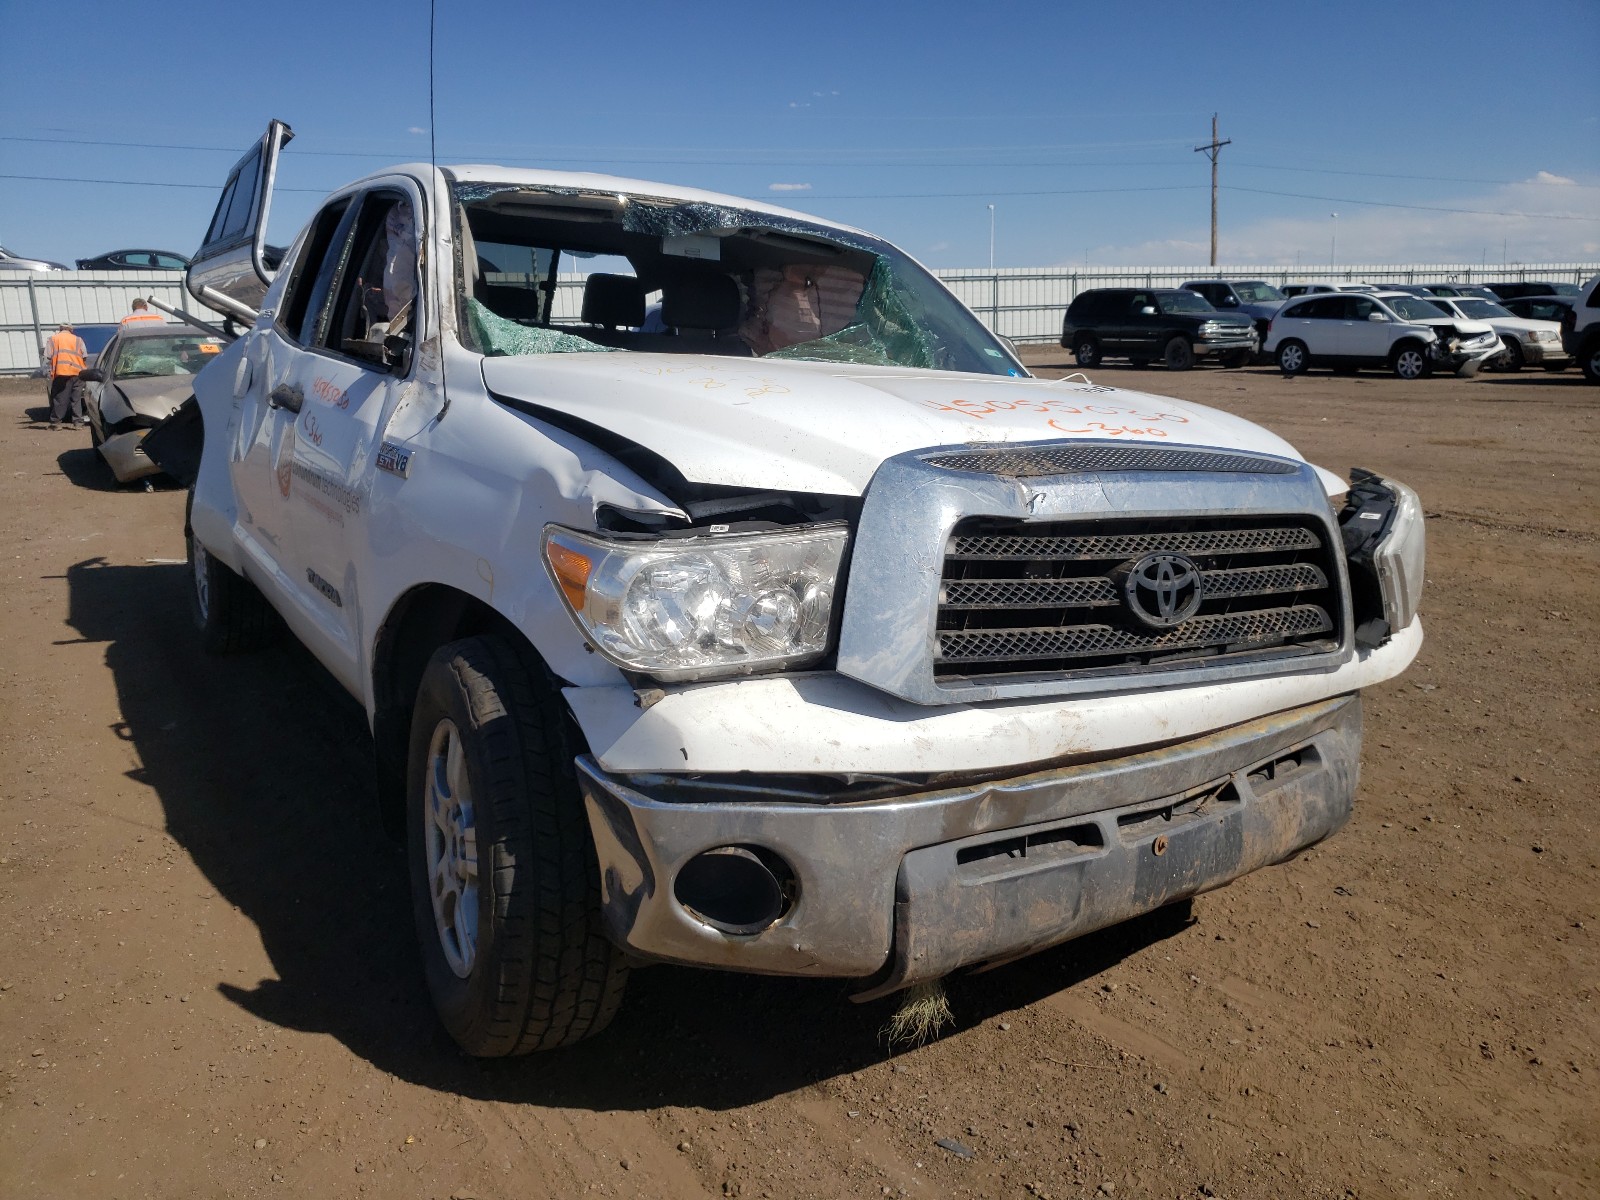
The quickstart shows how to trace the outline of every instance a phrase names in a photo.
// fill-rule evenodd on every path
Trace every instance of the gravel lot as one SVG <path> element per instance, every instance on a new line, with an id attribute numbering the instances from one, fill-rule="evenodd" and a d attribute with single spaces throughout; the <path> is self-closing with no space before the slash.
<path id="1" fill-rule="evenodd" d="M 877 1038 L 890 1006 L 849 1004 L 845 987 L 660 968 L 639 972 L 620 1020 L 595 1043 L 538 1059 L 483 1064 L 461 1058 L 435 1026 L 420 982 L 401 861 L 372 819 L 363 715 L 293 644 L 248 659 L 203 659 L 187 624 L 180 491 L 116 491 L 84 434 L 44 429 L 41 384 L 0 381 L 0 551 L 7 566 L 0 678 L 0 1195 L 11 1197 L 365 1196 L 384 1197 L 1322 1197 L 1593 1196 L 1600 1192 L 1600 1017 L 1596 1017 L 1600 876 L 1594 802 L 1600 667 L 1591 633 L 1600 610 L 1599 391 L 1571 372 L 1420 381 L 1204 368 L 1178 375 L 1107 366 L 1094 380 L 1207 402 L 1271 426 L 1324 466 L 1379 469 L 1416 486 L 1431 516 L 1425 650 L 1408 675 L 1368 694 L 1366 753 L 1355 821 L 1311 854 L 1195 901 L 1190 923 L 1157 916 L 951 986 L 958 1026 L 937 1043 L 892 1057 Z M 1061 350 L 1029 350 L 1043 375 L 1071 370 Z"/>

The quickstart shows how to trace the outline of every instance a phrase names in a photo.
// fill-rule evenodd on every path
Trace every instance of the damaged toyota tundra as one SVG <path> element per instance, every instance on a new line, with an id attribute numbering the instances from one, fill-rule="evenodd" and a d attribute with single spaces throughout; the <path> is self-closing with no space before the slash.
<path id="1" fill-rule="evenodd" d="M 1295 855 L 1345 825 L 1357 790 L 1362 689 L 1401 673 L 1421 646 L 1424 513 L 1409 487 L 1362 471 L 1344 481 L 1257 425 L 1192 403 L 1069 379 L 1039 380 L 926 270 L 891 244 L 853 228 L 730 196 L 597 175 L 476 166 L 398 165 L 334 191 L 284 252 L 265 244 L 273 178 L 289 128 L 277 122 L 231 172 L 187 284 L 198 300 L 229 315 L 238 334 L 194 380 L 195 399 L 148 438 L 149 453 L 188 484 L 192 607 L 206 648 L 220 653 L 258 647 L 286 627 L 366 707 L 385 825 L 404 839 L 427 985 L 444 1026 L 471 1055 L 511 1055 L 566 1045 L 602 1030 L 620 1005 L 629 970 L 649 962 L 845 980 L 862 1000 L 1020 957 L 1193 896 Z"/>

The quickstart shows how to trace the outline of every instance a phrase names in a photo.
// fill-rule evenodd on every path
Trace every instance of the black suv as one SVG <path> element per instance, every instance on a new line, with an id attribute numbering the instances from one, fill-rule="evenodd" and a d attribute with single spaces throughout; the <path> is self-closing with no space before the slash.
<path id="1" fill-rule="evenodd" d="M 1255 355 L 1259 342 L 1252 321 L 1245 316 L 1219 312 L 1203 297 L 1192 291 L 1173 289 L 1106 288 L 1081 292 L 1072 302 L 1064 319 L 1060 345 L 1073 351 L 1078 366 L 1093 368 L 1105 357 L 1126 357 L 1138 368 L 1160 358 L 1172 370 L 1188 369 L 1199 359 L 1215 355 L 1227 366 L 1246 366 Z"/>

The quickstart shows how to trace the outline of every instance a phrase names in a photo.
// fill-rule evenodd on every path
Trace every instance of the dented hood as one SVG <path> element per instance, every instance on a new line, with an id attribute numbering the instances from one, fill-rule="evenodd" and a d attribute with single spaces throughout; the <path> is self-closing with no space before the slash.
<path id="1" fill-rule="evenodd" d="M 1291 445 L 1258 426 L 1224 412 L 1174 399 L 1067 380 L 1049 380 L 824 363 L 629 353 L 579 354 L 483 359 L 483 375 L 491 393 L 601 427 L 663 456 L 690 481 L 755 489 L 859 496 L 883 460 L 911 450 L 972 444 L 1103 439 L 1245 450 L 1299 458 Z"/>

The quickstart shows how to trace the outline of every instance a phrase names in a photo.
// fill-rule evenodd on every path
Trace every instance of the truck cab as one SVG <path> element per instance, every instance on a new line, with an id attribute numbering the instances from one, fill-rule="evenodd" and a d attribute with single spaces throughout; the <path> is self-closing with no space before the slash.
<path id="1" fill-rule="evenodd" d="M 600 175 L 412 162 L 334 191 L 274 265 L 264 239 L 271 181 L 289 130 L 277 123 L 235 169 L 188 279 L 194 295 L 231 313 L 243 332 L 195 379 L 195 404 L 152 455 L 199 437 L 188 524 L 194 619 L 208 649 L 244 651 L 288 629 L 366 709 L 386 821 L 406 840 L 422 963 L 442 1023 L 470 1054 L 503 1056 L 564 1045 L 600 1031 L 620 1004 L 629 970 L 652 961 L 848 980 L 860 1000 L 1027 953 L 1209 890 L 1330 836 L 1349 818 L 1357 781 L 1363 688 L 1401 672 L 1421 646 L 1422 509 L 1403 483 L 1315 468 L 1276 435 L 1219 410 L 1087 381 L 1038 379 L 927 271 L 892 244 L 863 231 L 736 197 Z"/>

